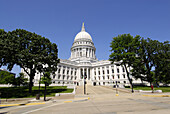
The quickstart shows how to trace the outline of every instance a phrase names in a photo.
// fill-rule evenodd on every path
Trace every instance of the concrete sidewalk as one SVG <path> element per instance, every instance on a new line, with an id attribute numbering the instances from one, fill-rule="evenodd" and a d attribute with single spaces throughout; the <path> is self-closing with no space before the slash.
<path id="1" fill-rule="evenodd" d="M 45 103 L 44 98 L 45 97 L 40 97 L 40 100 L 36 100 L 35 98 L 23 98 L 11 99 L 7 99 L 7 103 L 6 100 L 6 99 L 1 100 L 1 102 L 0 107 L 11 106 L 16 106 L 31 105 L 35 105 L 44 104 L 50 102 L 76 102 L 89 100 L 89 97 L 87 96 L 76 96 L 75 98 L 75 94 L 65 94 L 67 95 L 63 95 L 54 97 L 46 97 L 47 101 Z M 84 95 L 82 94 L 81 93 L 81 88 L 79 88 L 77 92 L 80 95 Z"/>

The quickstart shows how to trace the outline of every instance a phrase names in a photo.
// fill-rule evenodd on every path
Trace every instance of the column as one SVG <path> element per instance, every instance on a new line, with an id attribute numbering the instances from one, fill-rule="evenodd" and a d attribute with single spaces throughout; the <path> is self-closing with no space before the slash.
<path id="1" fill-rule="evenodd" d="M 89 71 L 87 67 L 86 72 L 88 81 L 89 79 Z"/>
<path id="2" fill-rule="evenodd" d="M 77 74 L 79 69 L 79 75 L 78 73 L 79 79 L 80 81 L 81 79 L 81 68 L 80 68 L 78 69 L 77 70 Z"/>
<path id="3" fill-rule="evenodd" d="M 84 77 L 84 67 L 83 70 L 83 74 L 82 74 Z"/>
<path id="4" fill-rule="evenodd" d="M 93 49 L 93 58 L 95 58 L 95 51 Z"/>
<path id="5" fill-rule="evenodd" d="M 90 57 L 90 48 L 88 48 L 88 57 Z"/>
<path id="6" fill-rule="evenodd" d="M 78 47 L 78 57 L 80 57 L 80 49 Z"/>
<path id="7" fill-rule="evenodd" d="M 74 48 L 73 58 L 75 58 L 75 50 Z"/>

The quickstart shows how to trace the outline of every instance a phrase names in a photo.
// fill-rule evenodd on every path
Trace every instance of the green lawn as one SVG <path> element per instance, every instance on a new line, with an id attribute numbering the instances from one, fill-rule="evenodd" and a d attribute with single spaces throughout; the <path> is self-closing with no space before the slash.
<path id="1" fill-rule="evenodd" d="M 162 92 L 170 92 L 170 87 L 161 87 L 157 88 L 159 87 L 154 87 L 154 90 L 162 90 Z M 136 86 L 135 85 L 134 90 L 151 90 L 151 87 L 146 87 Z"/>
<path id="2" fill-rule="evenodd" d="M 31 94 L 30 95 L 28 87 L 0 87 L 1 97 L 2 98 L 25 98 L 34 97 L 34 99 L 37 93 L 38 95 L 39 91 L 39 90 L 37 86 L 35 86 L 31 89 L 33 90 Z M 49 86 L 51 87 L 47 87 L 47 97 L 50 96 L 55 96 L 55 93 L 69 93 L 73 91 L 73 89 L 67 89 L 67 87 L 65 86 Z M 44 92 L 44 87 L 41 87 L 40 90 L 40 95 L 43 96 Z"/>

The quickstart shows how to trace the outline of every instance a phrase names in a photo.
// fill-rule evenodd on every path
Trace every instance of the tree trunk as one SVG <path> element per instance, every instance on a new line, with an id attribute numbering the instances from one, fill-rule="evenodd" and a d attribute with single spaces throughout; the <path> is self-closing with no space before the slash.
<path id="1" fill-rule="evenodd" d="M 44 101 L 46 101 L 46 89 L 47 83 L 45 81 L 45 86 L 44 97 Z"/>
<path id="2" fill-rule="evenodd" d="M 40 72 L 40 76 L 39 85 L 39 95 L 40 93 L 40 84 L 41 78 L 41 74 Z"/>
<path id="3" fill-rule="evenodd" d="M 124 62 L 124 65 L 127 75 L 129 81 L 132 89 L 132 94 L 134 92 L 133 88 L 132 79 L 130 79 L 129 74 L 129 73 L 125 64 Z"/>
<path id="4" fill-rule="evenodd" d="M 29 93 L 32 93 L 33 82 L 33 78 L 34 77 L 30 76 L 29 87 Z"/>
<path id="5" fill-rule="evenodd" d="M 30 68 L 30 76 L 29 89 L 29 93 L 32 93 L 33 81 L 35 74 L 36 71 L 34 69 Z"/>

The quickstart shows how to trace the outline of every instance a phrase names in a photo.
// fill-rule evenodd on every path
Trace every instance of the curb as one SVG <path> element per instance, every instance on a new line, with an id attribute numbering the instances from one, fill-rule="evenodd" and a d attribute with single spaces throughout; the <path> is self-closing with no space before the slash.
<path id="1" fill-rule="evenodd" d="M 90 99 L 90 97 L 83 99 L 79 99 L 67 101 L 64 101 L 64 103 L 77 102 L 86 101 Z"/>
<path id="2" fill-rule="evenodd" d="M 143 95 L 141 96 L 153 97 L 170 97 L 170 95 Z"/>
<path id="3" fill-rule="evenodd" d="M 25 103 L 21 104 L 0 104 L 0 107 L 4 107 L 17 106 L 30 105 L 34 105 L 47 104 L 45 102 L 41 102 L 39 103 L 27 103 L 23 104 Z M 72 100 L 68 101 L 64 101 L 64 103 L 77 102 L 86 101 L 90 99 L 90 97 L 86 98 L 82 99 L 84 98 L 80 99 Z"/>
<path id="4" fill-rule="evenodd" d="M 42 103 L 31 103 L 19 104 L 4 104 L 0 105 L 0 107 L 4 107 L 13 106 L 17 106 L 30 105 L 34 105 L 45 104 L 45 102 L 40 102 Z"/>

